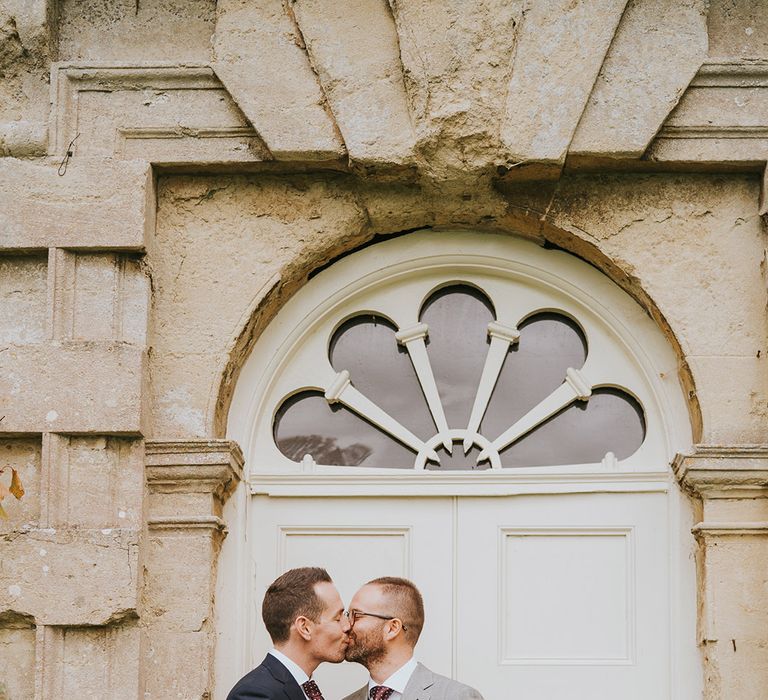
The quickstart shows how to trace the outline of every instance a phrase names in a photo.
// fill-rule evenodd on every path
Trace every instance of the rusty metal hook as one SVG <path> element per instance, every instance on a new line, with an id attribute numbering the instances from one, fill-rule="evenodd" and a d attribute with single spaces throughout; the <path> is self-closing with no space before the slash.
<path id="1" fill-rule="evenodd" d="M 73 155 L 72 147 L 75 141 L 79 138 L 80 134 L 79 131 L 72 140 L 67 148 L 66 154 L 62 160 L 57 171 L 59 176 L 63 176 L 66 172 L 69 160 Z"/>

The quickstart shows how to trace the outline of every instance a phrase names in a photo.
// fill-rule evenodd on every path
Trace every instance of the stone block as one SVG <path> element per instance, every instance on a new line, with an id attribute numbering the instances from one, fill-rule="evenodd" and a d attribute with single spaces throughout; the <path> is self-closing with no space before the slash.
<path id="1" fill-rule="evenodd" d="M 323 87 L 351 160 L 364 165 L 387 164 L 402 164 L 413 158 L 414 137 L 405 90 L 397 32 L 389 5 L 378 0 L 297 0 L 292 7 L 313 66 Z"/>
<path id="2" fill-rule="evenodd" d="M 186 632 L 199 631 L 212 612 L 215 583 L 214 573 L 218 549 L 218 531 L 217 527 L 195 528 L 187 524 L 176 529 L 162 530 L 153 529 L 148 538 L 145 560 L 146 570 L 144 592 L 150 603 L 147 611 L 154 629 L 171 630 Z M 183 569 L 184 575 L 178 575 Z"/>
<path id="3" fill-rule="evenodd" d="M 345 149 L 332 116 L 326 108 L 324 95 L 309 60 L 299 31 L 281 0 L 265 0 L 256 4 L 239 0 L 223 0 L 218 3 L 218 16 L 214 41 L 215 60 L 214 70 L 242 111 L 264 141 L 271 154 L 278 160 L 321 160 L 338 159 L 344 155 Z"/>
<path id="4" fill-rule="evenodd" d="M 753 566 L 751 562 L 768 561 L 768 530 L 762 535 L 757 534 L 708 537 L 706 541 L 705 574 L 707 592 L 706 633 L 708 638 L 724 641 L 734 639 L 738 641 L 768 642 L 766 635 L 768 628 L 768 572 L 765 567 Z"/>
<path id="5" fill-rule="evenodd" d="M 765 367 L 766 359 L 764 354 L 759 357 L 725 357 L 721 356 L 705 357 L 689 357 L 688 362 L 692 370 L 703 420 L 703 441 L 712 444 L 756 444 L 765 440 L 765 427 L 768 420 L 768 372 Z"/>
<path id="6" fill-rule="evenodd" d="M 35 666 L 36 656 L 35 652 L 36 630 L 32 620 L 22 615 L 5 613 L 0 615 L 0 698 L 11 700 L 18 698 L 33 698 L 35 690 Z"/>
<path id="7" fill-rule="evenodd" d="M 730 522 L 736 524 L 741 523 L 768 522 L 768 498 L 761 497 L 747 498 L 720 498 L 707 498 L 703 499 L 704 520 L 717 523 Z M 735 485 L 731 483 L 727 485 L 734 489 Z M 753 491 L 758 491 L 752 486 Z"/>
<path id="8" fill-rule="evenodd" d="M 723 162 L 741 162 L 752 165 L 762 163 L 764 154 L 768 149 L 768 132 L 765 115 L 768 108 L 768 68 L 765 61 L 749 63 L 721 59 L 715 63 L 711 61 L 704 64 L 675 109 L 669 116 L 648 151 L 647 158 L 655 161 L 666 162 L 679 160 L 710 163 Z"/>
<path id="9" fill-rule="evenodd" d="M 151 360 L 151 371 L 153 379 L 149 387 L 152 410 L 152 435 L 162 435 L 168 438 L 202 438 L 209 434 L 211 392 L 226 358 L 222 354 L 202 353 L 173 353 L 153 352 Z"/>
<path id="10" fill-rule="evenodd" d="M 13 19 L 16 30 L 22 43 L 27 45 L 35 41 L 42 43 L 48 41 L 49 22 L 51 9 L 47 0 L 3 0 L 3 7 Z"/>
<path id="11" fill-rule="evenodd" d="M 210 40 L 215 26 L 216 0 L 142 0 L 137 4 L 135 0 L 111 0 L 106 3 L 100 0 L 62 0 L 59 4 L 59 56 L 64 60 L 91 60 L 133 63 L 157 60 L 169 60 L 181 62 L 207 62 L 210 58 Z"/>
<path id="12" fill-rule="evenodd" d="M 489 170 L 498 162 L 500 150 L 499 131 L 508 90 L 512 60 L 527 3 L 522 0 L 479 0 L 469 3 L 462 0 L 422 0 L 418 2 L 390 1 L 397 29 L 404 81 L 418 142 L 417 149 L 422 160 L 421 166 L 437 179 L 464 178 L 467 172 Z"/>
<path id="13" fill-rule="evenodd" d="M 432 223 L 432 218 L 426 210 L 423 192 L 419 187 L 414 185 L 400 184 L 389 185 L 379 184 L 372 186 L 361 183 L 359 190 L 359 197 L 370 221 L 371 230 L 375 231 L 380 234 L 386 234 L 404 230 L 415 229 Z"/>
<path id="14" fill-rule="evenodd" d="M 0 534 L 26 527 L 38 527 L 41 516 L 41 487 L 42 483 L 41 456 L 42 448 L 40 439 L 31 437 L 10 437 L 0 436 L 0 468 L 11 467 L 17 470 L 25 492 L 22 498 L 18 500 L 11 496 L 6 497 L 1 504 L 8 515 L 8 520 L 0 520 Z M 10 483 L 10 468 L 0 478 L 7 487 Z"/>
<path id="15" fill-rule="evenodd" d="M 702 128 L 755 127 L 766 126 L 765 108 L 768 90 L 768 65 L 766 61 L 747 63 L 726 60 L 714 61 L 710 60 L 703 64 L 677 107 L 664 126 L 689 126 Z"/>
<path id="16" fill-rule="evenodd" d="M 82 530 L 57 530 L 52 528 L 17 531 L 0 535 L 3 557 L 0 563 L 0 610 L 12 610 L 33 616 L 37 624 L 56 625 L 102 625 L 113 620 L 135 615 L 138 603 L 139 531 L 126 529 Z"/>
<path id="17" fill-rule="evenodd" d="M 212 645 L 209 635 L 203 632 L 174 632 L 150 629 L 146 632 L 143 644 L 145 659 L 143 664 L 144 674 L 143 698 L 147 700 L 159 700 L 169 698 L 181 700 L 197 700 L 210 697 L 213 682 L 212 675 Z"/>
<path id="18" fill-rule="evenodd" d="M 41 128 L 47 120 L 47 111 L 49 104 L 47 79 L 49 73 L 50 57 L 54 44 L 54 3 L 46 0 L 4 0 L 0 6 L 0 72 L 3 76 L 0 85 L 0 148 L 5 154 L 30 155 L 45 143 L 32 143 L 43 135 Z"/>
<path id="19" fill-rule="evenodd" d="M 210 513 L 217 517 L 221 515 L 220 503 L 213 493 L 209 491 L 184 491 L 186 492 L 150 493 L 148 500 L 148 509 L 151 514 L 150 518 L 158 518 L 162 520 L 174 521 L 192 514 Z"/>
<path id="20" fill-rule="evenodd" d="M 704 164 L 707 168 L 717 163 L 737 164 L 752 169 L 760 168 L 763 163 L 760 154 L 768 152 L 768 133 L 764 128 L 752 129 L 723 129 L 678 127 L 664 126 L 646 152 L 647 159 L 660 163 L 670 163 L 679 162 Z"/>
<path id="21" fill-rule="evenodd" d="M 139 655 L 140 635 L 138 627 L 133 621 L 106 626 L 72 627 L 47 627 L 44 633 L 45 637 L 46 661 L 43 674 L 43 698 L 97 698 L 105 700 L 135 700 L 139 695 Z"/>
<path id="22" fill-rule="evenodd" d="M 40 342 L 46 339 L 47 299 L 47 258 L 43 256 L 16 255 L 10 256 L 0 256 L 0 345 L 34 343 Z"/>
<path id="23" fill-rule="evenodd" d="M 112 528 L 140 528 L 142 523 L 142 509 L 144 480 L 142 441 L 123 438 L 96 436 L 53 436 L 49 460 L 49 524 L 55 527 Z"/>
<path id="24" fill-rule="evenodd" d="M 49 263 L 50 275 L 54 289 L 51 295 L 53 326 L 53 337 L 57 340 L 114 340 L 142 345 L 146 343 L 150 296 L 150 281 L 137 258 L 115 253 L 79 253 L 57 250 L 52 252 Z"/>
<path id="25" fill-rule="evenodd" d="M 45 156 L 47 152 L 48 134 L 47 123 L 42 121 L 24 120 L 20 119 L 15 121 L 0 123 L 0 156 L 6 157 L 10 156 L 22 158 L 27 158 Z"/>
<path id="26" fill-rule="evenodd" d="M 644 291 L 654 300 L 674 331 L 685 355 L 765 356 L 768 321 L 765 314 L 765 283 L 761 267 L 764 245 L 760 219 L 757 213 L 759 183 L 756 177 L 729 177 L 659 174 L 648 176 L 605 175 L 597 179 L 577 177 L 561 180 L 549 211 L 549 219 L 564 230 L 577 230 L 579 236 L 595 242 L 606 256 L 639 281 Z"/>
<path id="27" fill-rule="evenodd" d="M 708 16 L 709 54 L 713 57 L 732 57 L 742 59 L 768 59 L 768 17 L 763 0 L 710 0 Z"/>
<path id="28" fill-rule="evenodd" d="M 154 190 L 149 165 L 139 162 L 117 162 L 106 159 L 91 160 L 71 158 L 64 176 L 56 175 L 61 158 L 42 161 L 24 161 L 11 158 L 0 159 L 0 250 L 60 247 L 143 250 L 147 234 L 154 229 Z"/>
<path id="29" fill-rule="evenodd" d="M 707 56 L 706 0 L 687 0 L 671 3 L 666 0 L 630 0 L 599 74 L 570 147 L 570 154 L 636 158 L 641 157 Z"/>
<path id="30" fill-rule="evenodd" d="M 363 242 L 367 219 L 356 192 L 345 179 L 323 176 L 271 177 L 182 177 L 163 178 L 159 183 L 159 221 L 149 258 L 156 290 L 154 307 L 155 347 L 158 351 L 189 352 L 210 354 L 225 348 L 243 320 L 242 316 L 251 301 L 273 277 L 294 260 L 300 259 L 304 275 L 314 259 L 318 266 L 338 252 L 330 239 L 349 240 L 358 235 Z"/>
<path id="31" fill-rule="evenodd" d="M 43 344 L 20 346 L 7 346 L 0 354 L 0 415 L 6 416 L 0 425 L 1 432 L 78 432 L 138 434 L 142 431 L 142 405 L 145 376 L 145 353 L 142 348 L 124 343 L 102 342 L 52 342 Z"/>
<path id="32" fill-rule="evenodd" d="M 50 152 L 63 155 L 74 134 L 80 134 L 72 149 L 76 157 L 113 157 L 123 160 L 138 159 L 163 165 L 176 165 L 191 162 L 253 162 L 271 158 L 263 144 L 209 66 L 177 65 L 104 66 L 83 64 L 57 64 L 52 75 L 55 95 Z"/>
<path id="33" fill-rule="evenodd" d="M 528 8 L 520 28 L 501 130 L 501 138 L 511 160 L 562 163 L 626 5 L 626 0 L 596 0 L 592 2 L 574 2 L 570 0 L 548 0 L 535 3 Z"/>
<path id="34" fill-rule="evenodd" d="M 115 317 L 115 291 L 117 274 L 116 257 L 112 254 L 93 254 L 89 255 L 78 255 L 76 259 L 73 294 L 74 298 L 73 309 L 72 338 L 76 340 L 112 340 L 115 335 L 113 328 Z"/>
<path id="35" fill-rule="evenodd" d="M 731 700 L 764 700 L 768 681 L 768 642 L 763 634 L 763 640 L 738 640 L 724 639 L 717 642 L 717 651 L 712 660 L 716 665 L 721 688 L 726 690 L 719 696 Z"/>

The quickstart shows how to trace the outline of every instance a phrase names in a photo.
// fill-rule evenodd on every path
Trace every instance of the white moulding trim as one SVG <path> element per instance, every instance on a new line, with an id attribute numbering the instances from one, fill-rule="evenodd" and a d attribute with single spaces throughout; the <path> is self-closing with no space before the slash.
<path id="1" fill-rule="evenodd" d="M 250 473 L 249 486 L 252 494 L 282 497 L 354 496 L 495 496 L 541 494 L 639 492 L 655 493 L 668 491 L 673 483 L 668 472 L 630 472 L 612 473 L 603 471 L 587 473 L 564 472 L 517 475 L 505 470 L 486 470 L 478 472 L 464 472 L 442 473 L 434 471 L 416 471 L 403 469 L 362 476 L 354 474 L 305 473 Z"/>

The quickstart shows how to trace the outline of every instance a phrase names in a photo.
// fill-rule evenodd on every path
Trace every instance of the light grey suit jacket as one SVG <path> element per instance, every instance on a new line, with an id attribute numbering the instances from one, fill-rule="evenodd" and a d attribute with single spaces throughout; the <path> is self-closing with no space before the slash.
<path id="1" fill-rule="evenodd" d="M 479 692 L 473 688 L 438 674 L 434 673 L 419 662 L 404 690 L 403 700 L 484 700 Z M 368 686 L 367 685 L 348 696 L 343 700 L 367 700 Z"/>

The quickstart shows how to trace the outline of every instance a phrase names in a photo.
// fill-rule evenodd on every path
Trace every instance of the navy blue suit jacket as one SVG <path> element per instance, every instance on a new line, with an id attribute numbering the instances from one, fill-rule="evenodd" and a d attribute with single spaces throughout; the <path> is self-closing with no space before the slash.
<path id="1" fill-rule="evenodd" d="M 227 696 L 227 700 L 306 700 L 302 689 L 288 670 L 279 660 L 268 653 L 262 663 L 240 679 Z"/>

